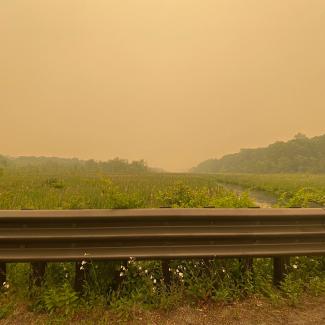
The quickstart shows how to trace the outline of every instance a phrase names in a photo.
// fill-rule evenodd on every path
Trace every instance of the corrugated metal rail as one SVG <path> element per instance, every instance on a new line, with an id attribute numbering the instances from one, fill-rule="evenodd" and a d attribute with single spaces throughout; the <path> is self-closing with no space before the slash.
<path id="1" fill-rule="evenodd" d="M 307 209 L 173 209 L 96 210 L 0 210 L 0 262 L 77 261 L 87 258 L 93 260 L 121 260 L 133 257 L 140 259 L 161 259 L 211 257 L 264 257 L 306 255 L 325 255 L 325 209 L 317 208 Z"/>
<path id="2" fill-rule="evenodd" d="M 46 211 L 40 210 L 0 211 L 0 260 L 9 262 L 24 261 L 69 261 L 83 259 L 85 255 L 94 260 L 125 259 L 132 257 L 148 259 L 210 257 L 276 256 L 281 255 L 314 255 L 325 253 L 325 209 L 137 209 L 133 210 L 60 210 Z"/>

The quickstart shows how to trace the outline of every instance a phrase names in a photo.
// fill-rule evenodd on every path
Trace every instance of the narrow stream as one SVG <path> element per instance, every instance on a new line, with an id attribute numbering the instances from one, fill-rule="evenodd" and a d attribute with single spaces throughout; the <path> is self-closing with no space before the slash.
<path id="1" fill-rule="evenodd" d="M 277 203 L 277 198 L 271 194 L 264 191 L 250 190 L 239 185 L 222 183 L 217 184 L 221 186 L 238 194 L 242 194 L 244 192 L 248 192 L 250 197 L 254 202 L 255 204 L 261 208 L 270 208 Z"/>

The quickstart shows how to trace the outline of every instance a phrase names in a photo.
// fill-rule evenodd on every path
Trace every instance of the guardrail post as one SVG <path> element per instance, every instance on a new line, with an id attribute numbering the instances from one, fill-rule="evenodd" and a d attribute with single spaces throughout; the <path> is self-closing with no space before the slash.
<path id="1" fill-rule="evenodd" d="M 162 270 L 164 282 L 166 286 L 167 289 L 170 289 L 171 285 L 171 281 L 170 266 L 170 260 L 162 260 Z"/>
<path id="2" fill-rule="evenodd" d="M 5 281 L 6 283 L 6 263 L 4 262 L 0 262 L 0 288 L 4 283 Z"/>
<path id="3" fill-rule="evenodd" d="M 242 273 L 253 273 L 253 258 L 251 257 L 246 257 L 244 258 L 240 258 L 239 261 L 241 268 Z"/>
<path id="4" fill-rule="evenodd" d="M 245 257 L 243 258 L 239 258 L 239 264 L 241 275 L 241 277 L 238 283 L 239 284 L 239 288 L 240 288 L 245 291 L 244 292 L 246 295 L 245 287 L 246 289 L 246 285 L 245 284 L 250 282 L 252 280 L 253 282 L 254 278 L 252 275 L 253 271 L 253 258 L 249 257 Z"/>
<path id="5" fill-rule="evenodd" d="M 45 262 L 39 261 L 41 262 L 32 262 L 31 265 L 31 284 L 39 287 L 41 286 L 44 280 L 44 277 L 47 263 Z"/>
<path id="6" fill-rule="evenodd" d="M 282 256 L 278 257 L 274 257 L 273 260 L 273 282 L 276 287 L 280 287 L 282 281 L 284 280 L 288 266 L 290 263 L 290 257 L 286 256 Z"/>
<path id="7" fill-rule="evenodd" d="M 75 263 L 75 278 L 74 287 L 75 291 L 81 294 L 83 291 L 83 287 L 86 281 L 86 273 L 88 270 L 87 263 L 84 263 L 79 261 Z"/>
<path id="8" fill-rule="evenodd" d="M 120 267 L 119 269 L 115 271 L 115 274 L 113 284 L 112 286 L 113 290 L 116 290 L 120 287 L 123 282 L 125 278 L 125 270 L 127 269 L 128 265 L 128 261 L 126 260 L 122 260 L 120 263 Z"/>
<path id="9" fill-rule="evenodd" d="M 203 258 L 203 262 L 205 267 L 208 272 L 210 272 L 211 268 L 211 264 L 212 262 L 211 258 Z"/>

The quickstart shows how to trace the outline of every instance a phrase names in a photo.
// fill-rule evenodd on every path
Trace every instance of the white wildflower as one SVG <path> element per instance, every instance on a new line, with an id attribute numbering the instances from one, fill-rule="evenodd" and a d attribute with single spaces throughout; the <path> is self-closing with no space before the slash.
<path id="1" fill-rule="evenodd" d="M 299 268 L 298 267 L 296 264 L 294 264 L 291 266 L 295 269 Z"/>
<path id="2" fill-rule="evenodd" d="M 87 263 L 84 259 L 81 263 L 81 265 L 86 265 Z"/>
<path id="3" fill-rule="evenodd" d="M 81 265 L 80 270 L 84 270 L 84 266 L 82 266 Z"/>
<path id="4" fill-rule="evenodd" d="M 124 273 L 122 272 L 120 272 L 120 277 L 124 276 Z"/>
<path id="5" fill-rule="evenodd" d="M 9 287 L 9 283 L 7 282 L 3 282 L 3 287 L 6 289 L 10 288 Z"/>

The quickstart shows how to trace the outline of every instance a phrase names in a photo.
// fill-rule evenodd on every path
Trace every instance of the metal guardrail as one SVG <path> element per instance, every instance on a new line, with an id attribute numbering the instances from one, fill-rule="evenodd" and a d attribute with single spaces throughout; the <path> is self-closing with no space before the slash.
<path id="1" fill-rule="evenodd" d="M 133 257 L 139 259 L 156 259 L 234 257 L 272 257 L 306 255 L 325 255 L 325 209 L 215 209 L 211 208 L 197 209 L 166 209 L 97 210 L 0 210 L 0 262 L 32 262 L 98 260 L 124 260 Z"/>
<path id="2" fill-rule="evenodd" d="M 211 257 L 225 257 L 297 255 L 325 254 L 325 209 L 208 209 L 154 209 L 108 210 L 62 210 L 44 211 L 40 210 L 0 211 L 0 260 L 10 262 L 29 261 L 50 261 L 79 260 L 87 256 L 93 260 L 124 259 L 131 257 L 149 259 Z"/>

